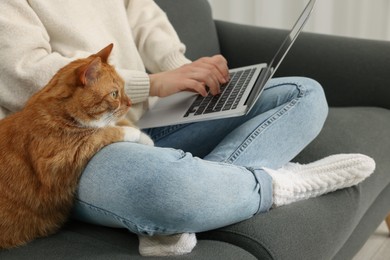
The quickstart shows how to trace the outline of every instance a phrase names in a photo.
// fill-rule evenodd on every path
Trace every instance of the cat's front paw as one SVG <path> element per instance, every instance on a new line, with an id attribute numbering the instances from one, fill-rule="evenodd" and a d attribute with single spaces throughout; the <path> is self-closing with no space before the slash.
<path id="1" fill-rule="evenodd" d="M 123 141 L 128 142 L 138 142 L 140 140 L 141 132 L 140 130 L 132 127 L 124 127 L 126 126 L 122 127 L 124 134 Z"/>
<path id="2" fill-rule="evenodd" d="M 147 135 L 142 132 L 138 129 L 133 127 L 127 127 L 125 126 L 121 128 L 124 130 L 124 136 L 123 141 L 130 142 L 134 142 L 146 145 L 153 146 L 154 146 L 154 143 L 152 139 Z"/>
<path id="3" fill-rule="evenodd" d="M 139 143 L 142 144 L 152 146 L 154 146 L 154 143 L 152 139 L 147 135 L 141 132 L 139 140 Z"/>

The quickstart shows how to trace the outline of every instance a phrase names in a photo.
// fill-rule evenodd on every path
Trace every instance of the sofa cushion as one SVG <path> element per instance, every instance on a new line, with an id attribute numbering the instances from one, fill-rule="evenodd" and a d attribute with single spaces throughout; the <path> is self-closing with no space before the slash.
<path id="1" fill-rule="evenodd" d="M 331 154 L 340 153 L 363 153 L 371 156 L 376 159 L 378 165 L 373 175 L 357 186 L 337 191 L 320 197 L 299 202 L 271 210 L 267 213 L 256 216 L 246 221 L 231 226 L 201 234 L 203 238 L 225 241 L 242 247 L 260 259 L 320 259 L 332 259 L 345 243 L 368 210 L 381 193 L 388 194 L 390 179 L 390 163 L 388 159 L 390 152 L 390 139 L 384 139 L 390 127 L 390 111 L 386 109 L 367 107 L 359 107 L 355 108 L 331 108 L 329 116 L 322 132 L 295 160 L 303 163 L 312 161 Z M 369 212 L 376 215 L 377 220 L 384 219 L 386 212 L 382 211 Z"/>
<path id="2" fill-rule="evenodd" d="M 214 22 L 211 13 L 211 8 L 207 0 L 182 0 L 178 1 L 176 0 L 156 0 L 155 2 L 166 12 L 171 22 L 175 28 L 182 42 L 186 44 L 187 48 L 186 55 L 188 58 L 193 60 L 205 56 L 211 56 L 220 52 L 218 39 Z"/>
<path id="3" fill-rule="evenodd" d="M 49 237 L 36 240 L 29 244 L 19 248 L 6 251 L 0 251 L 0 259 L 14 260 L 28 259 L 75 260 L 77 259 L 92 260 L 140 259 L 146 259 L 140 256 L 138 252 L 138 240 L 136 235 L 130 233 L 124 229 L 116 229 L 96 226 L 75 221 L 69 223 L 58 233 Z M 256 258 L 252 255 L 239 247 L 226 243 L 218 241 L 202 240 L 197 245 L 191 254 L 183 256 L 184 259 L 224 259 L 231 260 L 242 259 L 255 260 Z M 181 257 L 164 257 L 163 259 L 181 259 Z M 149 257 L 147 259 L 162 259 L 156 257 Z"/>

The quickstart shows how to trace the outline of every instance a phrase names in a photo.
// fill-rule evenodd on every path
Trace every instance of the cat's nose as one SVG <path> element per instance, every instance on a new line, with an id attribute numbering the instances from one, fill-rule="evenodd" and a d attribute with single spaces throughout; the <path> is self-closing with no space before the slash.
<path id="1" fill-rule="evenodd" d="M 126 104 L 129 108 L 132 104 L 130 98 L 127 98 L 126 103 Z"/>

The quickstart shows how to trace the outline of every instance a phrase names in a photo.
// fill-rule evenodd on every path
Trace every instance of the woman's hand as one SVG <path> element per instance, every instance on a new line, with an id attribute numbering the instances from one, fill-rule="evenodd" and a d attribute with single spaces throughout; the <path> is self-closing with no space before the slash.
<path id="1" fill-rule="evenodd" d="M 215 95 L 220 93 L 220 85 L 229 81 L 229 71 L 226 59 L 221 55 L 216 55 L 214 56 L 201 58 L 189 64 L 184 65 L 174 70 L 149 75 L 150 77 L 150 96 L 154 96 L 165 97 L 181 91 L 191 91 L 199 93 L 203 96 L 207 96 L 207 92 L 206 85 L 210 90 L 211 94 Z"/>

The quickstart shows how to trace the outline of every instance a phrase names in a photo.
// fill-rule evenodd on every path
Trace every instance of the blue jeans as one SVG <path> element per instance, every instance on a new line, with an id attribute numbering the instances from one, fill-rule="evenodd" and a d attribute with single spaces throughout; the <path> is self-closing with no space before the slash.
<path id="1" fill-rule="evenodd" d="M 248 115 L 238 117 L 144 130 L 155 140 L 155 147 L 126 142 L 112 144 L 102 149 L 90 160 L 81 177 L 74 210 L 73 217 L 80 220 L 105 226 L 126 228 L 137 234 L 170 234 L 186 232 L 200 232 L 224 226 L 250 218 L 258 213 L 268 211 L 272 205 L 272 179 L 261 167 L 279 168 L 291 160 L 308 144 L 315 138 L 320 131 L 326 118 L 328 109 L 323 90 L 317 82 L 306 78 L 290 78 L 271 79 L 256 105 Z"/>

